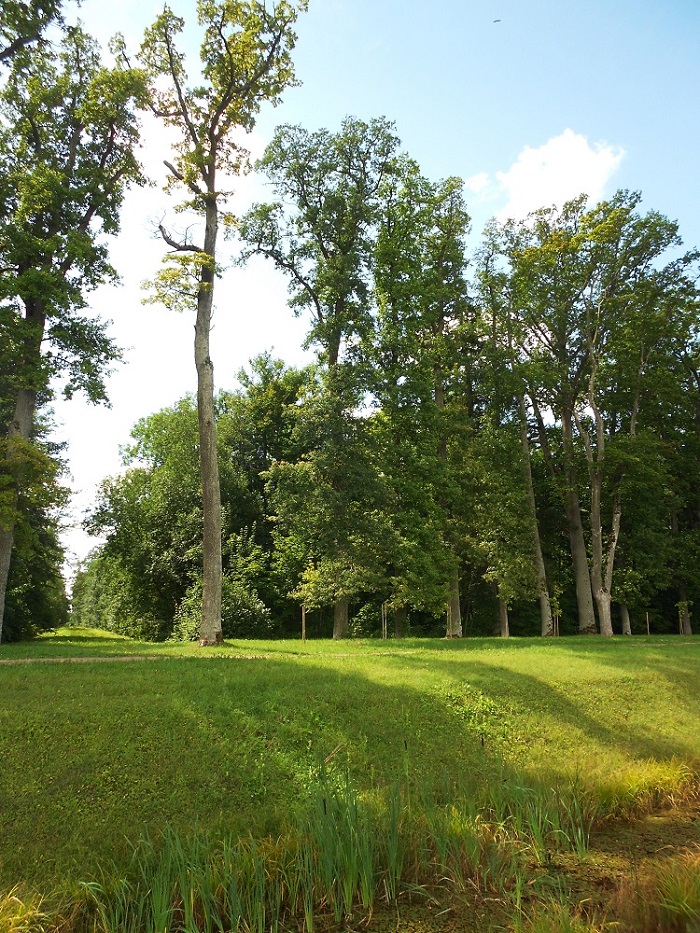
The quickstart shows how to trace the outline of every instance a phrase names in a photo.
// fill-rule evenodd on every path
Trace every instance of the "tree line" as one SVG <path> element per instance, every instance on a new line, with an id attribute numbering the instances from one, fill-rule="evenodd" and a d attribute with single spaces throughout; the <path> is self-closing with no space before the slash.
<path id="1" fill-rule="evenodd" d="M 55 479 L 25 474 L 31 457 L 55 469 L 55 457 L 41 442 L 41 411 L 52 373 L 63 372 L 69 392 L 82 389 L 99 399 L 103 367 L 118 354 L 100 325 L 79 315 L 87 290 L 110 274 L 100 229 L 116 230 L 124 186 L 141 178 L 133 155 L 138 107 L 149 107 L 183 134 L 167 165 L 173 185 L 185 191 L 184 209 L 201 219 L 202 240 L 160 227 L 169 252 L 152 285 L 152 299 L 196 312 L 198 394 L 139 422 L 126 453 L 127 472 L 105 481 L 88 525 L 106 539 L 79 574 L 72 594 L 76 620 L 146 637 L 198 637 L 207 644 L 227 635 L 260 635 L 296 631 L 301 605 L 318 634 L 377 633 L 388 616 L 396 633 L 533 634 L 691 630 L 691 607 L 700 587 L 698 253 L 683 251 L 676 224 L 654 211 L 642 212 L 639 194 L 622 191 L 598 205 L 580 199 L 487 227 L 474 255 L 466 251 L 470 220 L 460 179 L 429 180 L 401 146 L 390 121 L 347 118 L 337 132 L 281 125 L 258 164 L 276 199 L 232 218 L 217 178 L 234 176 L 246 160 L 232 133 L 252 126 L 259 106 L 293 82 L 291 26 L 302 7 L 279 3 L 270 14 L 254 1 L 236 6 L 201 3 L 203 87 L 190 88 L 175 39 L 185 25 L 166 10 L 147 34 L 134 68 L 120 43 L 112 72 L 95 63 L 110 102 L 106 156 L 97 129 L 87 145 L 74 125 L 42 128 L 35 103 L 38 61 L 66 62 L 62 85 L 55 71 L 41 85 L 68 87 L 78 60 L 64 50 L 82 33 L 66 30 L 61 51 L 20 47 L 3 90 L 6 127 L 27 127 L 23 150 L 8 132 L 2 146 L 17 166 L 14 182 L 4 187 L 2 325 L 11 338 L 3 367 L 4 481 L 0 527 L 16 541 L 30 489 L 59 492 Z M 237 391 L 215 393 L 208 346 L 220 224 L 241 243 L 240 262 L 260 254 L 288 277 L 291 309 L 307 318 L 315 364 L 297 371 L 263 354 L 240 377 Z M 85 192 L 65 230 L 48 227 L 75 190 L 76 165 L 85 148 Z M 48 501 L 34 510 L 34 525 L 48 528 L 57 503 Z M 79 95 L 76 89 L 46 109 L 48 123 Z M 117 150 L 124 166 L 99 176 Z M 92 91 L 90 113 L 101 114 L 106 102 Z M 17 233 L 29 229 L 33 238 L 25 250 Z M 24 172 L 29 152 L 40 178 Z M 40 273 L 56 291 L 36 288 Z M 218 301 L 236 313 L 234 295 Z M 21 399 L 30 419 L 16 416 Z"/>
<path id="2" fill-rule="evenodd" d="M 389 122 L 348 119 L 337 133 L 283 126 L 258 164 L 280 200 L 254 207 L 238 224 L 243 258 L 260 252 L 289 277 L 292 307 L 308 315 L 315 365 L 296 371 L 263 355 L 240 378 L 240 389 L 218 396 L 219 456 L 224 514 L 225 635 L 297 630 L 301 604 L 316 630 L 342 639 L 350 632 L 378 633 L 384 606 L 398 635 L 415 632 L 537 634 L 645 631 L 650 613 L 654 630 L 691 632 L 690 607 L 699 585 L 698 421 L 699 417 L 697 253 L 682 252 L 676 225 L 656 212 L 641 212 L 639 194 L 624 192 L 590 207 L 583 196 L 559 208 L 545 208 L 520 221 L 491 222 L 470 262 L 465 248 L 469 219 L 459 179 L 431 182 L 402 151 Z M 109 614 L 113 626 L 148 625 L 151 636 L 195 633 L 200 575 L 194 400 L 143 420 L 135 429 L 126 473 L 106 482 L 91 524 L 107 541 L 77 583 L 76 604 L 92 624 Z"/>

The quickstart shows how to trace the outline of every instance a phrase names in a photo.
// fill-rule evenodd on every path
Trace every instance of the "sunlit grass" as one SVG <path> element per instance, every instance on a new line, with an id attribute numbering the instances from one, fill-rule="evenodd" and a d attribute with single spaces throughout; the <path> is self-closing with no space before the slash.
<path id="1" fill-rule="evenodd" d="M 87 630 L 63 630 L 29 644 L 0 646 L 0 659 L 85 657 L 85 663 L 0 665 L 4 690 L 0 714 L 0 790 L 8 804 L 0 808 L 0 884 L 7 889 L 24 880 L 42 892 L 92 877 L 111 891 L 105 909 L 117 909 L 120 870 L 130 863 L 133 844 L 145 835 L 162 846 L 165 832 L 185 847 L 204 837 L 220 850 L 222 839 L 246 861 L 250 884 L 272 870 L 285 879 L 265 911 L 286 911 L 310 927 L 314 913 L 343 914 L 352 904 L 369 913 L 377 901 L 392 901 L 405 883 L 441 887 L 461 896 L 502 886 L 500 898 L 514 904 L 526 884 L 522 863 L 546 871 L 553 851 L 563 847 L 585 862 L 591 824 L 637 812 L 692 793 L 698 784 L 700 739 L 699 640 L 690 638 L 457 640 L 236 642 L 204 651 L 195 645 L 151 645 Z M 313 828 L 314 795 L 321 773 L 351 784 L 358 809 L 353 820 L 379 820 L 375 846 L 336 850 L 322 823 Z M 342 870 L 345 887 L 310 889 L 303 877 L 312 862 L 319 877 Z M 568 915 L 572 931 L 598 928 L 575 910 Z M 547 923 L 559 908 L 554 903 L 540 917 L 522 914 L 523 923 Z M 251 841 L 244 857 L 237 848 L 239 838 Z M 124 664 L 108 658 L 147 656 Z M 197 903 L 200 922 L 211 907 Z M 316 841 L 299 849 L 299 836 Z M 82 897 L 98 907 L 86 888 Z"/>

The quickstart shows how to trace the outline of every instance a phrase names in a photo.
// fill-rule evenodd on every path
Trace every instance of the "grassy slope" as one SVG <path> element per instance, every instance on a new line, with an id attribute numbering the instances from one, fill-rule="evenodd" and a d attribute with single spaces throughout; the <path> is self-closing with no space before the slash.
<path id="1" fill-rule="evenodd" d="M 677 637 L 603 641 L 595 639 L 368 642 L 240 642 L 208 654 L 192 646 L 151 646 L 103 635 L 65 630 L 31 645 L 1 646 L 0 658 L 150 654 L 153 659 L 129 663 L 0 665 L 0 883 L 10 884 L 24 877 L 39 883 L 54 875 L 83 876 L 105 858 L 123 858 L 128 840 L 169 823 L 185 830 L 196 824 L 256 833 L 276 832 L 303 798 L 310 778 L 325 758 L 364 789 L 385 786 L 408 775 L 415 785 L 438 787 L 452 781 L 491 781 L 513 770 L 548 781 L 570 773 L 611 795 L 647 781 L 663 781 L 673 758 L 697 768 L 700 745 L 700 639 Z"/>

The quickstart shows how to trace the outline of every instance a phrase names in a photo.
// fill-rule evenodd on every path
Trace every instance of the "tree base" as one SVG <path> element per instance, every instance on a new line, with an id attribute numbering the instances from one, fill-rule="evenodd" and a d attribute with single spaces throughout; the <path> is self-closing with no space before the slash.
<path id="1" fill-rule="evenodd" d="M 199 647 L 205 647 L 223 645 L 224 641 L 222 632 L 218 632 L 213 640 L 206 638 L 200 639 L 199 643 Z"/>

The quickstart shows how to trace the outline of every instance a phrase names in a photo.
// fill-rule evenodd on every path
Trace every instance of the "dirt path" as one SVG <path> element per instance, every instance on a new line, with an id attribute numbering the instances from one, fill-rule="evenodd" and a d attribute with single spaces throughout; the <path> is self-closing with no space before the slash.
<path id="1" fill-rule="evenodd" d="M 124 655 L 116 656 L 88 656 L 66 657 L 25 658 L 19 659 L 0 659 L 0 665 L 5 665 L 9 666 L 31 664 L 88 663 L 118 661 L 116 662 L 159 660 L 163 658 L 169 658 L 173 656 L 141 655 Z"/>

